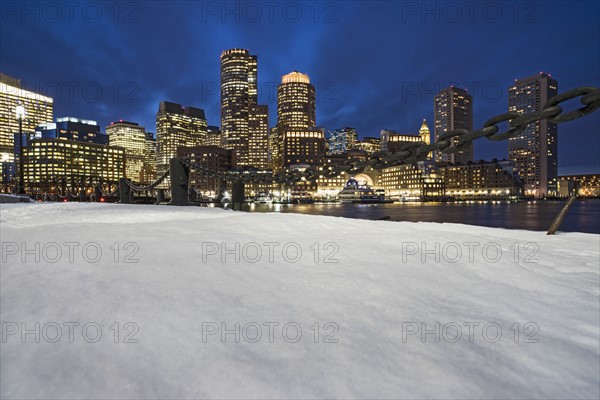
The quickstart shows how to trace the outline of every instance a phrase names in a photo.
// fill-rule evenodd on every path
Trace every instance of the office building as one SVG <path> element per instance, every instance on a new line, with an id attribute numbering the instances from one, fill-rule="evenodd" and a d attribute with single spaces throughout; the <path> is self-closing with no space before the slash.
<path id="1" fill-rule="evenodd" d="M 170 160 L 177 155 L 178 148 L 183 147 L 193 147 L 202 145 L 207 135 L 207 125 L 204 110 L 192 107 L 187 107 L 183 108 L 180 104 L 164 101 L 160 103 L 158 112 L 156 116 L 156 144 L 157 176 L 161 176 L 168 170 Z M 162 187 L 168 187 L 168 181 L 166 181 Z"/>
<path id="2" fill-rule="evenodd" d="M 0 163 L 2 163 L 2 182 L 5 183 L 11 180 L 16 171 L 15 162 L 15 134 L 19 134 L 19 120 L 16 114 L 17 106 L 22 105 L 25 113 L 21 120 L 22 128 L 22 133 L 33 133 L 36 127 L 45 123 L 51 123 L 53 119 L 53 99 L 44 95 L 23 89 L 20 79 L 17 79 L 4 74 L 0 73 Z"/>
<path id="3" fill-rule="evenodd" d="M 51 191 L 52 183 L 59 179 L 65 184 L 70 184 L 74 186 L 79 186 L 81 182 L 87 182 L 91 180 L 96 182 L 100 179 L 107 181 L 118 181 L 125 173 L 125 149 L 120 147 L 84 142 L 71 141 L 58 138 L 40 138 L 31 140 L 23 150 L 24 158 L 24 180 L 28 193 L 42 193 L 46 191 Z"/>
<path id="4" fill-rule="evenodd" d="M 304 129 L 284 130 L 281 139 L 281 143 L 283 167 L 289 167 L 295 165 L 320 165 L 323 161 L 325 154 L 325 136 L 324 129 L 320 128 L 308 128 Z"/>
<path id="5" fill-rule="evenodd" d="M 434 129 L 435 141 L 439 141 L 439 136 L 443 133 L 458 129 L 473 130 L 473 100 L 471 95 L 464 89 L 451 86 L 437 93 L 434 99 L 434 109 L 435 125 Z M 435 158 L 436 162 L 466 163 L 473 160 L 473 142 L 455 153 L 451 154 L 445 154 L 440 151 L 435 152 Z M 451 145 L 458 143 L 459 139 L 453 138 L 449 139 Z"/>
<path id="6" fill-rule="evenodd" d="M 236 151 L 238 166 L 252 166 L 250 159 L 255 163 L 260 156 L 255 152 L 250 155 L 250 146 L 264 140 L 265 135 L 262 119 L 264 114 L 268 114 L 267 106 L 260 106 L 256 109 L 258 93 L 257 83 L 258 73 L 257 57 L 245 49 L 230 49 L 222 52 L 220 59 L 221 69 L 221 128 L 227 148 Z M 260 163 L 268 162 L 261 159 Z"/>
<path id="7" fill-rule="evenodd" d="M 249 120 L 248 124 L 249 128 L 249 143 L 248 156 L 246 164 L 247 165 L 260 170 L 264 170 L 269 168 L 269 132 L 268 105 L 260 105 L 252 104 L 249 109 Z"/>
<path id="8" fill-rule="evenodd" d="M 355 129 L 350 127 L 343 127 L 345 128 L 338 129 L 328 132 L 327 137 L 327 154 L 342 154 L 347 152 L 347 151 L 355 148 L 355 145 L 358 139 L 357 133 Z"/>
<path id="9" fill-rule="evenodd" d="M 216 146 L 225 147 L 224 138 L 220 129 L 216 126 L 210 126 L 210 124 L 207 128 L 207 133 L 206 138 L 203 143 L 203 145 L 208 146 Z"/>
<path id="10" fill-rule="evenodd" d="M 558 174 L 558 126 L 545 119 L 533 124 L 529 124 L 524 131 L 508 140 L 509 159 L 514 161 L 519 175 L 523 178 L 525 194 L 537 197 L 554 196 L 558 194 L 557 182 Z M 541 110 L 549 98 L 558 94 L 558 82 L 548 74 L 542 73 L 534 76 L 516 80 L 513 86 L 508 89 L 508 111 L 525 114 Z"/>
<path id="11" fill-rule="evenodd" d="M 55 122 L 44 123 L 35 128 L 35 138 L 55 138 L 74 141 L 85 142 L 100 144 L 108 144 L 108 136 L 100 131 L 100 127 L 96 121 L 71 117 L 57 118 Z"/>
<path id="12" fill-rule="evenodd" d="M 111 146 L 116 146 L 124 148 L 126 161 L 125 177 L 137 182 L 141 181 L 142 173 L 144 166 L 148 159 L 147 146 L 147 138 L 145 128 L 133 122 L 119 120 L 106 127 L 106 132 Z"/>

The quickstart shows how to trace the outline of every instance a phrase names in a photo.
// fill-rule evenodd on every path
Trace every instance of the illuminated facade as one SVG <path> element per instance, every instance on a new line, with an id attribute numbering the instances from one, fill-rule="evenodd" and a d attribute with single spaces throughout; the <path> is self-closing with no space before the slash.
<path id="1" fill-rule="evenodd" d="M 206 138 L 203 143 L 203 145 L 208 146 L 218 146 L 225 147 L 224 138 L 221 131 L 218 126 L 207 126 L 207 134 Z"/>
<path id="2" fill-rule="evenodd" d="M 143 166 L 140 175 L 140 182 L 145 183 L 150 183 L 156 179 L 156 140 L 152 132 L 146 132 L 145 137 L 144 160 Z"/>
<path id="3" fill-rule="evenodd" d="M 545 119 L 533 124 L 529 124 L 522 133 L 508 139 L 509 159 L 514 161 L 519 174 L 523 179 L 525 186 L 525 194 L 537 197 L 554 196 L 558 195 L 557 181 L 558 171 L 558 126 Z M 541 110 L 549 98 L 558 94 L 558 82 L 547 74 L 542 73 L 531 77 L 515 80 L 515 85 L 509 88 L 508 103 L 508 112 L 529 113 Z"/>
<path id="4" fill-rule="evenodd" d="M 251 136 L 263 136 L 262 131 L 251 133 L 250 122 L 251 107 L 257 104 L 257 56 L 249 54 L 247 49 L 230 49 L 222 52 L 220 59 L 221 69 L 221 128 L 227 148 L 236 151 L 239 166 L 251 165 L 249 151 Z M 257 112 L 263 112 L 265 109 L 253 110 L 255 117 Z"/>
<path id="5" fill-rule="evenodd" d="M 15 136 L 19 131 L 19 121 L 16 116 L 16 106 L 22 105 L 25 111 L 25 115 L 22 121 L 22 129 L 23 133 L 33 133 L 36 127 L 45 123 L 51 123 L 53 119 L 53 99 L 34 92 L 22 89 L 20 80 L 0 73 L 0 161 L 2 164 L 2 178 L 3 182 L 9 180 L 14 170 L 14 140 Z"/>
<path id="6" fill-rule="evenodd" d="M 156 146 L 157 176 L 161 176 L 168 170 L 170 159 L 176 156 L 178 148 L 183 147 L 191 147 L 201 145 L 206 138 L 207 134 L 207 125 L 204 110 L 192 107 L 183 108 L 180 104 L 163 101 L 160 103 L 159 110 L 156 117 Z M 168 180 L 166 180 L 162 187 L 168 187 Z"/>
<path id="7" fill-rule="evenodd" d="M 431 140 L 430 132 L 425 120 L 424 118 L 418 134 L 399 134 L 392 130 L 385 129 L 380 132 L 380 151 L 388 151 L 394 153 L 400 152 L 403 146 L 412 143 L 421 143 L 430 144 Z M 432 159 L 432 153 L 429 153 L 427 159 Z"/>
<path id="8" fill-rule="evenodd" d="M 366 151 L 368 155 L 370 155 L 374 153 L 379 151 L 380 147 L 380 138 L 372 137 L 364 137 L 363 140 L 355 142 L 354 147 L 357 149 Z"/>
<path id="9" fill-rule="evenodd" d="M 309 129 L 285 130 L 281 138 L 282 142 L 282 151 L 283 167 L 287 167 L 298 164 L 313 165 L 319 165 L 323 162 L 323 158 L 325 154 L 325 138 L 324 129 L 320 128 L 313 128 Z"/>
<path id="10" fill-rule="evenodd" d="M 120 147 L 83 142 L 78 142 L 59 139 L 42 139 L 33 139 L 24 149 L 24 179 L 26 186 L 43 190 L 52 181 L 59 178 L 65 178 L 76 183 L 79 179 L 98 178 L 110 181 L 117 181 L 125 172 L 125 149 Z"/>
<path id="11" fill-rule="evenodd" d="M 559 189 L 559 196 L 564 197 L 577 193 L 578 196 L 585 197 L 592 197 L 596 198 L 600 197 L 600 174 L 579 174 L 577 175 L 564 175 L 558 177 Z"/>
<path id="12" fill-rule="evenodd" d="M 112 146 L 117 146 L 125 149 L 126 162 L 125 177 L 134 181 L 140 181 L 142 170 L 147 159 L 146 148 L 146 135 L 145 128 L 135 123 L 121 120 L 113 123 L 106 127 L 106 132 L 109 138 L 109 144 Z"/>
<path id="13" fill-rule="evenodd" d="M 108 139 L 107 135 L 100 132 L 100 127 L 96 121 L 70 117 L 56 118 L 56 122 L 50 123 L 45 123 L 35 128 L 35 138 L 58 138 L 68 140 L 101 144 L 108 144 Z"/>
<path id="14" fill-rule="evenodd" d="M 446 195 L 451 196 L 457 199 L 477 199 L 484 198 L 488 199 L 513 197 L 522 194 L 522 182 L 516 171 L 514 163 L 508 160 L 486 162 L 482 161 L 474 163 L 450 165 L 441 165 L 438 169 L 439 174 L 445 185 Z"/>
<path id="15" fill-rule="evenodd" d="M 325 136 L 324 129 L 315 127 L 316 113 L 316 100 L 314 87 L 310 82 L 308 75 L 294 71 L 282 77 L 281 83 L 278 87 L 278 103 L 277 126 L 273 131 L 271 137 L 277 148 L 272 154 L 272 167 L 277 170 L 296 164 L 302 164 L 313 165 L 320 164 L 325 153 Z"/>
<path id="16" fill-rule="evenodd" d="M 473 126 L 473 100 L 471 95 L 464 89 L 451 86 L 437 93 L 434 99 L 434 109 L 435 123 L 434 132 L 436 142 L 439 141 L 439 137 L 442 133 L 451 131 L 457 129 L 463 129 L 472 130 Z M 434 156 L 437 162 L 466 163 L 473 160 L 473 142 L 455 153 L 451 154 L 445 154 L 440 151 L 436 151 Z M 457 140 L 450 138 L 450 144 L 454 145 Z"/>
<path id="17" fill-rule="evenodd" d="M 442 180 L 438 175 L 434 162 L 429 160 L 409 164 L 405 164 L 382 169 L 381 173 L 380 182 L 381 186 L 385 191 L 387 197 L 394 200 L 410 200 L 414 201 L 433 200 L 439 199 L 445 196 L 444 184 Z"/>
<path id="18" fill-rule="evenodd" d="M 269 134 L 268 105 L 251 105 L 249 109 L 249 120 L 248 124 L 249 128 L 249 146 L 247 164 L 248 165 L 261 170 L 269 168 Z"/>
<path id="19" fill-rule="evenodd" d="M 278 103 L 277 126 L 280 132 L 287 129 L 301 129 L 316 127 L 316 99 L 315 88 L 310 82 L 309 76 L 296 71 L 294 71 L 282 77 L 281 83 L 278 88 Z"/>
<path id="20" fill-rule="evenodd" d="M 355 129 L 350 127 L 344 127 L 346 128 L 339 129 L 332 131 L 328 132 L 327 137 L 327 154 L 340 154 L 345 153 L 349 150 L 355 148 L 355 145 L 358 139 L 357 133 Z"/>

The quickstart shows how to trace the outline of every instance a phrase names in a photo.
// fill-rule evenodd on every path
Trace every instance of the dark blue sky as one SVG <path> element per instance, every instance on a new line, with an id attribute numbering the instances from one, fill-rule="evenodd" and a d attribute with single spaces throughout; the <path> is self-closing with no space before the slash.
<path id="1" fill-rule="evenodd" d="M 138 122 L 154 133 L 158 102 L 166 100 L 205 109 L 209 125 L 219 125 L 219 57 L 222 50 L 234 47 L 246 48 L 258 56 L 260 102 L 269 104 L 272 125 L 276 117 L 276 86 L 282 75 L 296 69 L 309 75 L 317 90 L 317 125 L 330 129 L 353 125 L 361 136 L 377 136 L 383 127 L 405 133 L 416 133 L 425 117 L 433 130 L 433 93 L 450 84 L 468 88 L 474 98 L 474 121 L 477 128 L 490 117 L 507 110 L 507 89 L 515 79 L 545 71 L 558 80 L 560 92 L 579 86 L 600 86 L 600 1 L 465 2 L 377 1 L 301 2 L 287 1 L 243 2 L 201 1 L 171 2 L 154 1 L 126 2 L 13 2 L 1 2 L 0 71 L 22 79 L 27 89 L 39 90 L 55 98 L 55 116 L 72 116 L 97 120 L 103 127 L 118 118 Z M 561 173 L 600 172 L 600 111 L 591 116 L 559 126 L 559 169 Z M 475 143 L 475 158 L 507 158 L 507 144 L 480 140 Z M 574 100 L 565 104 L 568 109 L 578 106 Z"/>

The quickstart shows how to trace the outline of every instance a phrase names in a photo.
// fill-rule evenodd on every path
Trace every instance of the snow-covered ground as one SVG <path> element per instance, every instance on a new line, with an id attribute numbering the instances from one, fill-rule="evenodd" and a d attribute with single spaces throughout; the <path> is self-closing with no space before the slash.
<path id="1" fill-rule="evenodd" d="M 599 398 L 600 360 L 599 235 L 570 233 L 547 236 L 543 233 L 447 224 L 374 221 L 291 214 L 244 213 L 193 207 L 63 203 L 0 205 L 0 226 L 2 246 L 0 319 L 2 323 L 0 398 L 9 398 L 452 398 Z"/>

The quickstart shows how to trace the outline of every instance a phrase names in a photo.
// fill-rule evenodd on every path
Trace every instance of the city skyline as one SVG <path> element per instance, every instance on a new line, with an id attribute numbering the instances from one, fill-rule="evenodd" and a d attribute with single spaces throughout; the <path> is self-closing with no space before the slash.
<path id="1" fill-rule="evenodd" d="M 318 19 L 306 5 L 299 22 L 276 13 L 272 22 L 251 23 L 240 10 L 238 23 L 231 16 L 213 15 L 199 6 L 186 8 L 177 3 L 171 6 L 138 4 L 129 24 L 121 14 L 117 23 L 107 8 L 95 26 L 106 28 L 107 35 L 84 35 L 72 50 L 72 55 L 79 63 L 44 64 L 44 68 L 31 66 L 27 47 L 45 57 L 50 50 L 67 51 L 62 35 L 73 35 L 93 24 L 76 13 L 72 23 L 55 24 L 25 16 L 25 26 L 32 28 L 23 30 L 23 15 L 3 14 L 6 35 L 1 40 L 2 72 L 22 79 L 27 89 L 38 89 L 55 98 L 54 113 L 55 117 L 68 116 L 97 120 L 103 130 L 113 121 L 124 120 L 136 122 L 155 133 L 155 112 L 161 100 L 186 104 L 205 109 L 208 125 L 219 125 L 219 54 L 228 48 L 245 48 L 259 57 L 258 102 L 269 106 L 269 127 L 276 122 L 277 86 L 281 77 L 294 69 L 309 75 L 317 93 L 317 125 L 329 130 L 350 126 L 357 130 L 359 137 L 375 136 L 383 129 L 416 134 L 423 118 L 433 122 L 433 96 L 451 83 L 466 89 L 473 95 L 474 126 L 479 127 L 490 117 L 507 111 L 509 87 L 518 79 L 541 71 L 549 73 L 559 81 L 559 93 L 577 86 L 598 86 L 598 55 L 577 38 L 598 35 L 600 27 L 592 15 L 597 15 L 599 4 L 578 2 L 539 4 L 534 13 L 500 4 L 503 17 L 493 21 L 478 10 L 469 23 L 465 9 L 462 21 L 455 22 L 439 3 L 432 4 L 433 13 L 423 14 L 406 6 L 414 3 L 377 2 L 371 7 L 347 7 L 342 3 L 320 3 Z M 598 152 L 600 117 L 593 117 L 563 124 L 560 130 L 559 173 L 599 172 L 600 164 Z M 191 56 L 182 45 L 162 38 L 165 32 L 145 29 L 159 15 L 181 18 L 183 11 L 189 14 L 171 34 L 188 34 L 215 31 L 218 40 L 207 40 L 199 34 L 189 36 L 196 49 Z M 478 140 L 474 150 L 475 159 L 508 158 L 507 145 Z M 561 23 L 561 35 L 550 42 L 540 35 L 540 29 Z M 361 36 L 367 28 L 356 25 L 363 17 L 367 21 L 378 20 L 377 30 Z M 445 38 L 449 45 L 441 48 L 435 44 L 448 28 L 457 28 Z M 397 40 L 404 33 L 414 34 L 418 40 Z M 111 54 L 112 59 L 100 58 L 96 53 Z M 201 22 L 193 31 L 190 21 Z M 344 26 L 355 26 L 355 31 L 344 30 Z M 148 40 L 157 46 L 143 46 Z M 445 58 L 457 63 L 439 62 Z M 119 45 L 109 39 L 119 38 Z"/>

